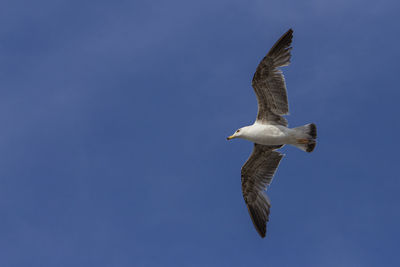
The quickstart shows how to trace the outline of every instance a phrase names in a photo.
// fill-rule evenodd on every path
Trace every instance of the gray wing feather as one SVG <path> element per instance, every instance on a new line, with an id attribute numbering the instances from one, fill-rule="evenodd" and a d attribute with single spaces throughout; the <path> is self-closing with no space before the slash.
<path id="1" fill-rule="evenodd" d="M 289 110 L 285 80 L 281 70 L 277 69 L 280 67 L 286 66 L 290 64 L 291 53 L 290 55 L 291 47 L 290 48 L 293 36 L 293 30 L 289 29 L 274 45 L 259 64 L 253 77 L 252 83 L 258 102 L 258 108 L 257 121 L 265 123 L 274 123 L 287 126 L 287 120 L 281 116 L 288 114 Z"/>
<path id="2" fill-rule="evenodd" d="M 264 191 L 271 182 L 274 174 L 283 156 L 284 155 L 272 149 L 280 148 L 277 146 L 267 146 L 256 144 L 255 143 L 253 151 L 249 158 L 243 166 L 241 171 L 242 193 L 254 226 L 261 237 L 265 237 L 266 233 L 266 225 L 269 219 L 270 207 L 270 202 L 268 197 Z"/>

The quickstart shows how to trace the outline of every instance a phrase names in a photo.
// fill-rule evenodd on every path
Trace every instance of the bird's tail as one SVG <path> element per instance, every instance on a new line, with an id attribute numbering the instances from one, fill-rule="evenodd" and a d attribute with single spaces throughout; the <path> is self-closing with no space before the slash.
<path id="1" fill-rule="evenodd" d="M 302 150 L 308 152 L 312 152 L 314 149 L 316 145 L 316 141 L 317 135 L 316 125 L 313 123 L 295 128 L 292 129 L 296 131 L 296 137 L 295 141 L 293 145 Z"/>

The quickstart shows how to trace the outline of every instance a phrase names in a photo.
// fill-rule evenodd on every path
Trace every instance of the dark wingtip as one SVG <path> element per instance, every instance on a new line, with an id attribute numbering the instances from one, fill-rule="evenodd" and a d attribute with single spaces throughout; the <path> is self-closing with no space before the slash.
<path id="1" fill-rule="evenodd" d="M 261 238 L 265 238 L 266 236 L 266 225 L 265 225 L 261 227 L 256 227 L 256 229 Z"/>
<path id="2" fill-rule="evenodd" d="M 279 41 L 280 41 L 284 40 L 285 44 L 290 44 L 292 40 L 293 36 L 293 31 L 291 27 L 287 32 L 282 35 Z"/>
<path id="3" fill-rule="evenodd" d="M 268 55 L 273 55 L 276 53 L 277 53 L 283 49 L 290 49 L 290 47 L 293 37 L 293 30 L 290 28 L 287 32 L 283 34 L 280 38 L 273 46 L 268 53 Z"/>
<path id="4" fill-rule="evenodd" d="M 265 238 L 266 234 L 266 223 L 268 222 L 268 218 L 267 220 L 262 219 L 259 213 L 256 208 L 251 205 L 247 205 L 250 216 L 254 226 L 259 235 L 263 238 Z M 268 213 L 269 215 L 269 212 Z"/>

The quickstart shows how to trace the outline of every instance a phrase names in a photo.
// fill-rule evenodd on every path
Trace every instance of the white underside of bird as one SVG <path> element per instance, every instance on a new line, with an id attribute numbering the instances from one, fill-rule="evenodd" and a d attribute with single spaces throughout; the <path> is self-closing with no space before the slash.
<path id="1" fill-rule="evenodd" d="M 287 144 L 295 146 L 305 151 L 306 151 L 307 147 L 306 145 L 312 142 L 313 137 L 310 133 L 313 124 L 309 124 L 295 128 L 289 128 L 281 125 L 267 124 L 260 123 L 256 121 L 253 125 L 243 127 L 237 130 L 233 135 L 228 137 L 228 140 L 236 138 L 240 138 L 251 141 L 257 144 L 266 145 L 283 145 Z"/>

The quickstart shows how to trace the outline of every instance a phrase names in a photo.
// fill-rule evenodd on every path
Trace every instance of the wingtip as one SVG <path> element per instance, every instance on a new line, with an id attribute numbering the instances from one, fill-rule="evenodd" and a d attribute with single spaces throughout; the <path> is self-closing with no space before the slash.
<path id="1" fill-rule="evenodd" d="M 292 38 L 293 32 L 294 32 L 292 28 L 289 28 L 286 32 L 286 33 L 282 35 L 284 36 L 288 36 L 289 34 Z"/>
<path id="2" fill-rule="evenodd" d="M 247 205 L 248 210 L 250 215 L 250 217 L 253 223 L 254 227 L 261 238 L 265 238 L 266 234 L 266 225 L 268 221 L 268 219 L 267 219 L 264 221 L 259 219 L 256 209 L 250 205 Z"/>
<path id="3" fill-rule="evenodd" d="M 265 238 L 266 236 L 266 230 L 261 233 L 260 231 L 259 234 L 261 238 Z"/>
<path id="4" fill-rule="evenodd" d="M 263 229 L 256 226 L 255 228 L 258 233 L 259 234 L 261 238 L 265 238 L 266 236 L 266 227 L 264 228 Z"/>
<path id="5" fill-rule="evenodd" d="M 289 51 L 289 53 L 291 49 L 291 45 L 293 37 L 293 31 L 291 27 L 290 29 L 281 36 L 272 47 L 268 53 L 267 56 L 278 56 L 274 54 L 276 53 L 280 53 Z M 281 66 L 287 66 L 290 61 L 290 53 L 289 54 L 289 58 L 287 58 L 285 62 L 280 65 Z M 286 61 L 288 61 L 289 59 L 289 62 Z"/>
<path id="6" fill-rule="evenodd" d="M 286 36 L 287 34 L 290 38 L 291 40 L 293 37 L 293 32 L 294 32 L 292 28 L 291 28 L 287 31 Z"/>
<path id="7" fill-rule="evenodd" d="M 261 238 L 265 238 L 265 237 L 267 233 L 267 227 L 263 228 L 265 229 L 260 229 L 256 228 L 257 231 Z"/>

